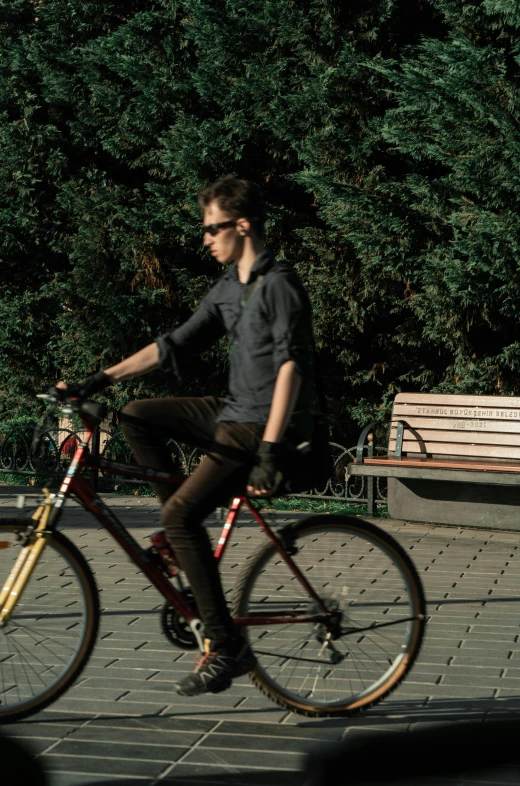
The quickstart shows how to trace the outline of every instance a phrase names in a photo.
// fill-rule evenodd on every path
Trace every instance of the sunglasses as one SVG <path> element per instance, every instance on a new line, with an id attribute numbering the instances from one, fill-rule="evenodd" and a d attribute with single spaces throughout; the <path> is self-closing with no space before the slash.
<path id="1" fill-rule="evenodd" d="M 203 234 L 208 233 L 212 236 L 216 236 L 221 229 L 227 228 L 232 226 L 236 226 L 238 220 L 229 220 L 221 222 L 201 226 L 202 228 Z M 259 220 L 256 218 L 249 218 L 249 221 L 253 222 Z"/>
<path id="2" fill-rule="evenodd" d="M 235 220 L 229 220 L 221 222 L 205 225 L 202 226 L 203 234 L 208 233 L 212 236 L 216 236 L 221 229 L 227 228 L 236 225 L 237 221 Z"/>

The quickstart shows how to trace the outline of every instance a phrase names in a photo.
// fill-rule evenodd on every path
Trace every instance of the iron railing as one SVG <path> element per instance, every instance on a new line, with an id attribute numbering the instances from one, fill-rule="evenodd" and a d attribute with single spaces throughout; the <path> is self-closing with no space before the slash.
<path id="1" fill-rule="evenodd" d="M 0 423 L 0 483 L 4 483 L 13 475 L 32 479 L 35 484 L 41 486 L 65 472 L 83 432 L 67 428 L 53 428 L 41 433 L 37 445 L 33 444 L 33 427 L 4 425 Z M 356 447 L 347 448 L 336 442 L 330 443 L 334 461 L 334 472 L 325 485 L 295 496 L 316 499 L 342 501 L 352 504 L 366 505 L 368 515 L 373 514 L 375 506 L 387 503 L 386 479 L 346 476 L 346 465 L 354 460 Z M 99 427 L 94 434 L 90 451 L 94 458 L 100 457 L 119 462 L 135 463 L 129 447 L 120 431 L 113 432 Z M 192 449 L 173 440 L 167 441 L 177 465 L 185 475 L 191 473 L 204 457 L 204 452 L 198 448 Z M 110 475 L 108 471 L 89 469 L 90 481 L 95 488 L 107 492 L 121 489 L 130 484 L 143 483 Z M 374 447 L 369 439 L 368 455 L 385 453 L 386 448 Z"/>

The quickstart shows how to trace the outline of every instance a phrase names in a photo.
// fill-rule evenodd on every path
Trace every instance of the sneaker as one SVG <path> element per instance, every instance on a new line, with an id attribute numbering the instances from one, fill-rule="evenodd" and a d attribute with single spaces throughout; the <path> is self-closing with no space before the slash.
<path id="1" fill-rule="evenodd" d="M 193 696 L 204 693 L 218 693 L 230 687 L 233 679 L 246 674 L 256 666 L 256 657 L 247 643 L 243 638 L 239 638 L 232 646 L 215 651 L 210 650 L 210 640 L 205 638 L 204 645 L 205 653 L 201 658 L 194 671 L 179 682 L 176 686 L 177 693 L 186 696 Z"/>

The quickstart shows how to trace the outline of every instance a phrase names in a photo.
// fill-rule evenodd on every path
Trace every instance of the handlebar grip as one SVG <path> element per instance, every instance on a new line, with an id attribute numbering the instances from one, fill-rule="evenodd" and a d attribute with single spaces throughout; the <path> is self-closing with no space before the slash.
<path id="1" fill-rule="evenodd" d="M 48 389 L 47 396 L 49 401 L 61 402 L 67 400 L 67 389 L 60 388 L 56 387 L 52 387 Z M 44 395 L 38 396 L 43 398 L 46 394 L 42 394 Z"/>

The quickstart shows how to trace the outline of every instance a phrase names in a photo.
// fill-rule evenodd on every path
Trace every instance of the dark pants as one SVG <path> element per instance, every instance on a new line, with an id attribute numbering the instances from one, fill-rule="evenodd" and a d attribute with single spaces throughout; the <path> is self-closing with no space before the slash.
<path id="1" fill-rule="evenodd" d="M 263 434 L 264 426 L 251 423 L 215 422 L 224 402 L 214 397 L 193 398 L 189 397 L 133 401 L 124 408 L 121 414 L 122 428 L 137 461 L 140 465 L 163 471 L 176 471 L 172 456 L 165 443 L 165 438 L 171 437 L 179 441 L 205 449 L 207 453 L 202 462 L 177 490 L 167 484 L 151 484 L 162 504 L 162 523 L 187 578 L 196 600 L 200 616 L 205 626 L 205 635 L 212 640 L 212 646 L 223 645 L 233 633 L 233 626 L 222 589 L 218 568 L 207 532 L 202 525 L 205 518 L 220 504 L 224 504 L 232 497 L 244 492 L 248 475 Z"/>

